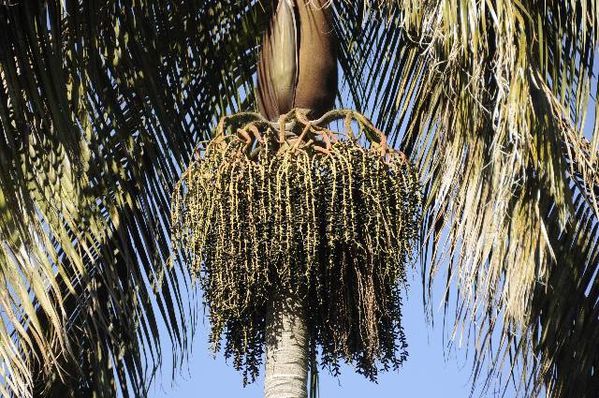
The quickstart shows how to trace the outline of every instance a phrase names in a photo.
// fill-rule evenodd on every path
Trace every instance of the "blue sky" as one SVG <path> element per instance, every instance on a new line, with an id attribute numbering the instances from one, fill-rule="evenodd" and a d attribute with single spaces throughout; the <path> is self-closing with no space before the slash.
<path id="1" fill-rule="evenodd" d="M 431 397 L 460 398 L 469 396 L 471 385 L 470 378 L 471 364 L 465 353 L 465 349 L 454 349 L 445 359 L 441 324 L 442 311 L 438 305 L 434 306 L 437 323 L 432 329 L 425 321 L 420 282 L 417 272 L 413 270 L 409 291 L 404 304 L 404 323 L 409 345 L 409 358 L 402 368 L 397 372 L 381 374 L 378 384 L 371 383 L 362 376 L 354 373 L 352 367 L 344 367 L 340 378 L 336 379 L 323 370 L 320 375 L 320 395 L 324 398 L 342 397 L 346 398 L 359 397 L 410 397 L 426 398 Z M 194 342 L 189 369 L 183 371 L 171 386 L 169 365 L 164 367 L 162 376 L 155 382 L 149 398 L 237 397 L 258 398 L 263 396 L 261 379 L 244 388 L 240 374 L 218 353 L 214 359 L 209 349 L 207 336 L 208 325 L 207 321 L 199 326 L 198 333 Z M 439 304 L 441 291 L 437 290 L 435 303 Z M 504 398 L 511 398 L 511 394 L 507 393 Z"/>

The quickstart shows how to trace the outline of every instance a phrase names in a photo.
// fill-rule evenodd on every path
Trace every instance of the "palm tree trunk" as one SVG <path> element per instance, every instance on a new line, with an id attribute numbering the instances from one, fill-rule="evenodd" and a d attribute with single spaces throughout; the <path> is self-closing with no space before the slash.
<path id="1" fill-rule="evenodd" d="M 293 297 L 277 295 L 273 299 L 267 311 L 266 326 L 266 367 L 264 387 L 264 398 L 307 398 L 308 348 L 307 330 L 303 306 Z"/>

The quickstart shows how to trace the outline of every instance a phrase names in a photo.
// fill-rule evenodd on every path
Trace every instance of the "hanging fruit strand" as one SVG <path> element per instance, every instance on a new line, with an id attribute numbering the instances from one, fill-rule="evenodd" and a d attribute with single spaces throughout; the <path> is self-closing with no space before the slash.
<path id="1" fill-rule="evenodd" d="M 251 382 L 258 374 L 263 358 L 265 339 L 265 318 L 270 298 L 283 294 L 296 296 L 305 312 L 310 342 L 320 353 L 320 363 L 336 374 L 342 361 L 351 363 L 368 378 L 375 380 L 379 370 L 396 369 L 406 358 L 406 344 L 401 322 L 401 290 L 406 284 L 406 267 L 412 260 L 412 249 L 417 239 L 420 211 L 420 189 L 416 173 L 403 153 L 389 148 L 384 135 L 363 116 L 351 110 L 333 110 L 315 121 L 308 120 L 304 111 L 295 109 L 275 122 L 267 121 L 258 114 L 246 113 L 223 118 L 217 127 L 216 135 L 184 173 L 173 194 L 172 226 L 175 251 L 188 263 L 201 286 L 212 326 L 210 340 L 214 350 L 221 350 L 221 340 L 224 345 L 224 356 L 232 358 L 234 366 L 243 372 L 245 382 Z M 344 131 L 340 133 L 321 127 L 337 120 L 343 121 Z M 352 124 L 360 128 L 357 134 L 352 130 Z"/>

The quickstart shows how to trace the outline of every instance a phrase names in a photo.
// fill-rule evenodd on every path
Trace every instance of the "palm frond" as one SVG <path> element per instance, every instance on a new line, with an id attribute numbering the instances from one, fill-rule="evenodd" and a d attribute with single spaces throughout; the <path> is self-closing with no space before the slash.
<path id="1" fill-rule="evenodd" d="M 147 386 L 161 361 L 158 322 L 164 320 L 174 348 L 175 364 L 184 358 L 193 326 L 193 305 L 186 299 L 188 274 L 169 265 L 169 222 L 170 192 L 184 165 L 188 163 L 199 140 L 204 139 L 214 121 L 227 110 L 246 107 L 252 97 L 253 60 L 264 9 L 255 2 L 218 1 L 157 3 L 144 1 L 101 2 L 41 1 L 1 3 L 0 8 L 0 117 L 0 275 L 6 287 L 0 294 L 3 315 L 0 328 L 0 395 L 25 397 L 42 393 L 69 396 L 114 396 L 118 389 L 126 396 L 146 396 Z"/>
<path id="2" fill-rule="evenodd" d="M 472 329 L 476 340 L 475 374 L 480 374 L 482 362 L 488 362 L 494 370 L 504 363 L 523 367 L 522 393 L 538 393 L 543 385 L 557 396 L 591 396 L 596 389 L 596 365 L 599 352 L 587 344 L 595 338 L 599 306 L 593 288 L 598 283 L 597 224 L 599 220 L 597 167 L 598 135 L 596 117 L 587 111 L 596 80 L 593 74 L 598 41 L 598 5 L 596 1 L 562 2 L 389 1 L 385 2 L 364 2 L 364 11 L 357 15 L 344 3 L 335 4 L 344 20 L 338 28 L 346 51 L 341 52 L 352 92 L 362 99 L 363 110 L 419 165 L 425 188 L 425 215 L 423 255 L 427 288 L 442 269 L 448 269 L 447 291 L 456 291 L 459 299 L 454 335 Z M 493 329 L 500 333 L 499 347 L 492 346 Z M 583 129 L 594 116 L 596 125 L 592 132 Z M 360 29 L 361 37 L 350 36 L 350 26 Z M 583 357 L 583 370 L 573 365 Z M 574 303 L 580 312 L 571 312 Z"/>

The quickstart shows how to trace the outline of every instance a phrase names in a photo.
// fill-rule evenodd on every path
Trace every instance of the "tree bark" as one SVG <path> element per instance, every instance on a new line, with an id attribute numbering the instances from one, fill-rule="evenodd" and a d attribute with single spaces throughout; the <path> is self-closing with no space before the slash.
<path id="1" fill-rule="evenodd" d="M 307 398 L 308 352 L 308 340 L 304 309 L 297 299 L 278 295 L 274 297 L 267 312 L 266 325 L 266 367 L 264 387 L 265 398 Z"/>

